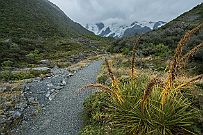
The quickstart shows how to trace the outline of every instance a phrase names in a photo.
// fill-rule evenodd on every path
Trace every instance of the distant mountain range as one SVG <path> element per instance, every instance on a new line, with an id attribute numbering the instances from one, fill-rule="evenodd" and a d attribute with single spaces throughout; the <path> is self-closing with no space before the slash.
<path id="1" fill-rule="evenodd" d="M 162 21 L 154 22 L 149 22 L 145 21 L 139 22 L 136 21 L 130 24 L 127 24 L 121 25 L 117 23 L 106 24 L 101 22 L 100 23 L 90 24 L 86 24 L 85 28 L 93 32 L 97 35 L 99 35 L 105 37 L 112 37 L 119 38 L 123 37 L 132 36 L 138 34 L 145 33 L 158 28 L 167 23 Z"/>

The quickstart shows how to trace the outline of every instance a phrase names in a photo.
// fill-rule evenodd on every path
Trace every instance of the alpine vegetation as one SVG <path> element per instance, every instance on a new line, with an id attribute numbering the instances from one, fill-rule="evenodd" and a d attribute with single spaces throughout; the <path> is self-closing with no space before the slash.
<path id="1" fill-rule="evenodd" d="M 190 39 L 193 34 L 197 34 L 199 30 L 203 27 L 203 23 L 188 32 L 182 37 L 178 44 L 173 57 L 166 70 L 166 77 L 162 78 L 157 75 L 140 74 L 135 67 L 135 63 L 136 57 L 135 53 L 136 49 L 133 49 L 132 63 L 130 76 L 127 81 L 118 80 L 114 75 L 110 62 L 106 58 L 105 60 L 108 72 L 111 79 L 111 85 L 107 86 L 102 84 L 91 84 L 83 88 L 83 90 L 89 88 L 97 88 L 104 92 L 99 92 L 93 95 L 84 103 L 84 107 L 87 112 L 88 117 L 90 117 L 90 121 L 94 126 L 98 124 L 97 130 L 87 125 L 80 134 L 97 133 L 103 134 L 140 135 L 153 135 L 194 134 L 201 134 L 197 127 L 199 119 L 201 116 L 200 110 L 192 102 L 189 96 L 191 92 L 188 88 L 193 84 L 203 78 L 202 74 L 192 78 L 188 81 L 181 81 L 176 78 L 181 75 L 181 71 L 189 58 L 193 56 L 199 49 L 203 47 L 202 43 L 188 52 L 183 52 L 183 48 Z M 135 46 L 139 45 L 139 39 L 135 42 Z"/>

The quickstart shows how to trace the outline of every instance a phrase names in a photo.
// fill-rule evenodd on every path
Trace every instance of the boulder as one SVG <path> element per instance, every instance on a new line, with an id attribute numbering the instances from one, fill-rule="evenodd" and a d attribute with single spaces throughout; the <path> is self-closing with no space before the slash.
<path id="1" fill-rule="evenodd" d="M 32 68 L 32 70 L 37 71 L 49 71 L 51 69 L 47 67 L 35 67 L 37 68 Z"/>
<path id="2" fill-rule="evenodd" d="M 41 60 L 40 63 L 46 65 L 50 65 L 51 62 L 48 60 Z"/>

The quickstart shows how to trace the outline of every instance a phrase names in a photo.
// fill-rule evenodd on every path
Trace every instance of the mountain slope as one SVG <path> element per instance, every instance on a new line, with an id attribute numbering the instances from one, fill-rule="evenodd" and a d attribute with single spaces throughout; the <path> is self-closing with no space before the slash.
<path id="1" fill-rule="evenodd" d="M 32 38 L 43 37 L 64 36 L 72 36 L 82 34 L 91 34 L 91 32 L 90 32 L 85 29 L 80 25 L 79 24 L 74 22 L 69 18 L 56 6 L 47 0 L 0 0 L 0 21 L 0 29 L 1 33 L 0 34 L 0 38 L 19 37 Z"/>
<path id="2" fill-rule="evenodd" d="M 173 52 L 176 47 L 178 42 L 185 33 L 186 32 L 197 26 L 202 23 L 203 23 L 203 3 L 199 5 L 190 10 L 190 11 L 186 12 L 175 19 L 156 30 L 154 30 L 142 35 L 140 44 L 139 45 L 138 49 L 140 50 L 139 54 L 142 55 L 147 56 L 157 54 L 157 50 L 159 50 L 163 51 L 164 49 L 163 47 L 168 48 L 164 50 L 171 50 Z M 113 46 L 109 48 L 109 51 L 116 52 L 123 52 L 123 50 L 132 50 L 133 46 L 133 42 L 135 41 L 138 36 L 133 36 L 135 37 L 120 39 L 114 42 Z M 189 42 L 184 49 L 185 53 L 185 50 L 189 50 L 193 47 L 196 46 L 202 42 L 203 36 L 203 29 L 201 29 L 199 33 L 192 36 Z M 196 71 L 203 73 L 203 49 L 202 49 L 193 57 L 193 61 L 196 61 L 196 67 L 199 67 Z"/>
<path id="3" fill-rule="evenodd" d="M 79 24 L 74 22 L 63 13 L 58 7 L 47 0 L 0 0 L 0 72 L 5 66 L 18 67 L 26 67 L 30 65 L 35 66 L 40 63 L 40 60 L 47 59 L 63 63 L 77 62 L 83 58 L 92 54 L 93 53 L 100 52 L 104 50 L 105 46 L 109 44 L 106 39 L 96 36 L 91 32 L 87 30 Z"/>
<path id="4" fill-rule="evenodd" d="M 118 38 L 132 36 L 138 34 L 145 33 L 158 28 L 165 24 L 166 22 L 161 21 L 155 22 L 145 22 L 147 21 L 139 22 L 136 21 L 130 24 L 123 24 L 121 25 L 117 23 L 105 24 L 101 22 L 100 23 L 92 24 L 87 24 L 85 28 L 93 32 L 97 35 L 99 35 L 105 37 L 113 37 Z"/>

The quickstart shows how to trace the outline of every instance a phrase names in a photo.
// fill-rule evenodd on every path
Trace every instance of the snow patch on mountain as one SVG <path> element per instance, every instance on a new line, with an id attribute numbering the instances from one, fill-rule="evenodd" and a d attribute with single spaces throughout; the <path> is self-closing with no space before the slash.
<path id="1" fill-rule="evenodd" d="M 105 37 L 113 37 L 120 38 L 124 36 L 128 36 L 134 34 L 138 34 L 147 32 L 147 31 L 151 30 L 156 29 L 164 25 L 166 22 L 161 21 L 155 22 L 150 22 L 146 21 L 138 22 L 136 21 L 130 24 L 123 24 L 123 25 L 116 23 L 105 24 L 101 22 L 99 23 L 92 24 L 88 24 L 84 27 L 90 31 L 94 32 L 97 36 L 98 35 Z M 130 34 L 127 32 L 130 31 Z M 146 31 L 146 27 L 148 30 Z"/>

